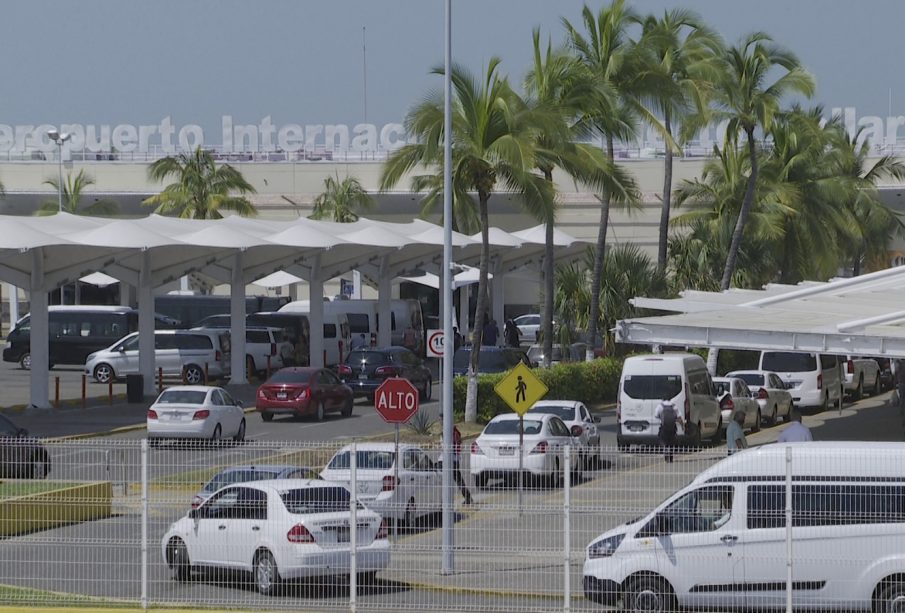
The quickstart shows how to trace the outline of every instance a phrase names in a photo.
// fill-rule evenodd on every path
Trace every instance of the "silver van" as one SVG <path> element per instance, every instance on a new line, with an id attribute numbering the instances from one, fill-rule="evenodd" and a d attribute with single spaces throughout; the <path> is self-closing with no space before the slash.
<path id="1" fill-rule="evenodd" d="M 230 375 L 230 334 L 228 330 L 206 329 L 202 330 L 155 330 L 155 375 L 160 368 L 166 377 L 180 376 L 189 384 L 202 384 L 207 379 L 223 379 Z M 109 347 L 89 355 L 85 364 L 85 374 L 103 384 L 139 372 L 139 335 L 135 332 L 124 337 Z"/>

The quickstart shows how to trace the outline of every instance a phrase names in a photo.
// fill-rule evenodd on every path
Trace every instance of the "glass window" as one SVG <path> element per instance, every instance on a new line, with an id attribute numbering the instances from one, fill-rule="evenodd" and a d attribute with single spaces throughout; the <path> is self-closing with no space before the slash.
<path id="1" fill-rule="evenodd" d="M 627 375 L 623 382 L 623 393 L 634 399 L 650 399 L 661 400 L 674 398 L 682 392 L 682 380 L 680 375 Z"/>
<path id="2" fill-rule="evenodd" d="M 274 471 L 257 469 L 235 469 L 224 471 L 214 477 L 204 488 L 205 491 L 211 492 L 216 491 L 228 485 L 239 483 L 257 481 L 277 478 L 278 474 Z"/>
<path id="3" fill-rule="evenodd" d="M 246 333 L 246 343 L 263 344 L 270 344 L 271 342 L 269 331 L 263 330 L 248 330 Z"/>
<path id="4" fill-rule="evenodd" d="M 824 369 L 828 369 L 837 366 L 838 362 L 837 360 L 837 356 L 828 354 L 822 354 L 820 357 L 823 370 Z"/>
<path id="5" fill-rule="evenodd" d="M 312 374 L 311 371 L 301 370 L 281 369 L 272 375 L 268 382 L 273 383 L 308 383 Z"/>
<path id="6" fill-rule="evenodd" d="M 177 347 L 174 335 L 168 334 L 155 334 L 155 350 L 167 350 L 176 349 Z"/>
<path id="7" fill-rule="evenodd" d="M 688 378 L 689 387 L 692 394 L 701 395 L 716 395 L 711 389 L 711 384 L 706 373 L 698 373 L 691 373 Z"/>
<path id="8" fill-rule="evenodd" d="M 717 398 L 724 394 L 731 393 L 731 381 L 714 381 L 714 386 Z"/>
<path id="9" fill-rule="evenodd" d="M 211 497 L 199 510 L 199 514 L 202 518 L 219 519 L 226 519 L 235 517 L 239 494 L 239 488 L 228 488 Z"/>
<path id="10" fill-rule="evenodd" d="M 574 409 L 569 406 L 562 406 L 542 405 L 533 407 L 527 412 L 529 413 L 552 414 L 564 420 L 574 420 Z"/>
<path id="11" fill-rule="evenodd" d="M 336 339 L 336 325 L 331 323 L 331 324 L 324 323 L 323 326 L 323 336 L 326 340 L 327 338 L 331 339 Z"/>
<path id="12" fill-rule="evenodd" d="M 358 365 L 359 367 L 363 364 L 372 365 L 383 365 L 391 362 L 390 354 L 378 351 L 361 351 L 357 350 L 350 353 L 346 360 L 346 365 Z"/>
<path id="13" fill-rule="evenodd" d="M 235 517 L 239 519 L 260 520 L 267 520 L 267 493 L 258 489 L 250 488 L 240 488 L 239 496 L 236 507 Z"/>
<path id="14" fill-rule="evenodd" d="M 211 393 L 211 403 L 215 406 L 224 406 L 225 403 L 221 394 L 220 390 L 213 390 Z"/>
<path id="15" fill-rule="evenodd" d="M 484 430 L 484 434 L 492 435 L 501 434 L 513 434 L 517 435 L 519 431 L 519 420 L 515 419 L 505 419 L 507 420 L 492 421 L 488 423 Z M 524 434 L 539 434 L 542 429 L 542 422 L 538 420 L 524 419 Z"/>
<path id="16" fill-rule="evenodd" d="M 683 533 L 706 532 L 716 530 L 730 520 L 734 493 L 732 486 L 707 486 L 689 492 L 672 503 L 657 515 L 665 522 L 665 527 L 669 533 Z"/>
<path id="17" fill-rule="evenodd" d="M 221 389 L 220 392 L 222 395 L 223 405 L 228 406 L 235 406 L 235 401 L 227 391 Z"/>
<path id="18" fill-rule="evenodd" d="M 782 372 L 811 372 L 817 370 L 817 362 L 815 354 L 791 352 L 764 352 L 761 364 L 761 369 Z"/>
<path id="19" fill-rule="evenodd" d="M 764 379 L 763 375 L 754 373 L 745 373 L 741 374 L 733 375 L 744 381 L 747 385 L 762 386 L 764 383 Z"/>
<path id="20" fill-rule="evenodd" d="M 793 527 L 885 523 L 905 523 L 905 485 L 846 485 L 838 484 L 816 485 L 793 485 L 792 514 Z M 748 528 L 775 528 L 785 526 L 785 485 L 780 485 L 750 486 L 748 496 L 749 515 Z"/>
<path id="21" fill-rule="evenodd" d="M 357 468 L 362 469 L 366 469 L 387 470 L 393 467 L 395 459 L 395 451 L 369 450 L 359 450 L 356 455 L 356 460 Z M 327 468 L 338 469 L 350 469 L 350 451 L 343 451 L 336 454 L 330 462 Z"/>
<path id="22" fill-rule="evenodd" d="M 332 513 L 348 511 L 350 507 L 350 496 L 349 491 L 342 487 L 314 487 L 290 490 L 280 493 L 281 499 L 288 512 L 295 514 Z"/>
<path id="23" fill-rule="evenodd" d="M 352 334 L 358 334 L 362 333 L 366 334 L 370 334 L 369 317 L 367 314 L 355 313 L 348 313 L 347 316 L 350 330 Z"/>
<path id="24" fill-rule="evenodd" d="M 121 342 L 120 344 L 123 348 L 124 351 L 138 351 L 139 343 L 139 339 L 137 333 L 136 335 L 128 337 Z"/>
<path id="25" fill-rule="evenodd" d="M 157 404 L 187 404 L 202 405 L 207 397 L 207 392 L 198 390 L 164 390 L 156 401 Z"/>

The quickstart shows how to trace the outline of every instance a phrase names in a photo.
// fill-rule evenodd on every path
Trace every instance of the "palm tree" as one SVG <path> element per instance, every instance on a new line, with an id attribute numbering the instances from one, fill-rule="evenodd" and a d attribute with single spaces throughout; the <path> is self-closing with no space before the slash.
<path id="1" fill-rule="evenodd" d="M 582 12 L 582 19 L 587 35 L 582 34 L 566 19 L 562 20 L 571 48 L 594 79 L 595 94 L 586 98 L 585 121 L 605 138 L 607 158 L 612 162 L 614 158 L 614 140 L 628 141 L 635 136 L 637 114 L 644 111 L 631 95 L 631 82 L 637 71 L 631 67 L 631 50 L 627 30 L 638 18 L 626 5 L 624 0 L 614 0 L 610 6 L 602 8 L 596 16 L 586 4 Z M 601 205 L 591 290 L 591 313 L 589 319 L 589 335 L 591 342 L 586 359 L 593 359 L 593 345 L 596 338 L 600 309 L 599 298 L 606 244 L 610 206 L 614 196 L 608 191 L 603 191 L 600 198 Z"/>
<path id="2" fill-rule="evenodd" d="M 809 97 L 814 93 L 815 85 L 813 78 L 801 65 L 793 54 L 774 44 L 769 36 L 763 33 L 753 33 L 729 50 L 720 77 L 714 82 L 713 93 L 715 108 L 711 116 L 715 120 L 728 119 L 727 134 L 732 145 L 736 147 L 738 135 L 744 134 L 751 166 L 744 195 L 732 236 L 720 285 L 723 290 L 728 289 L 735 271 L 745 226 L 751 213 L 758 177 L 758 161 L 755 136 L 758 129 L 768 133 L 779 110 L 782 97 L 793 92 Z M 767 81 L 780 70 L 784 71 L 771 82 Z"/>
<path id="3" fill-rule="evenodd" d="M 577 181 L 601 191 L 618 191 L 626 198 L 637 191 L 634 181 L 624 171 L 602 155 L 598 148 L 575 141 L 581 134 L 581 125 L 576 123 L 584 100 L 591 92 L 593 85 L 582 65 L 563 50 L 554 51 L 548 39 L 545 51 L 541 48 L 540 31 L 536 28 L 533 32 L 533 65 L 525 77 L 526 102 L 533 112 L 533 119 L 540 128 L 537 132 L 537 167 L 550 187 L 547 193 L 551 198 L 544 208 L 540 222 L 545 224 L 544 285 L 544 301 L 542 327 L 544 366 L 549 367 L 552 355 L 554 299 L 554 255 L 553 234 L 557 205 L 552 173 L 559 167 Z"/>
<path id="4" fill-rule="evenodd" d="M 651 105 L 663 118 L 663 128 L 670 138 L 675 137 L 678 144 L 686 142 L 692 135 L 695 123 L 683 121 L 694 111 L 701 113 L 708 103 L 710 84 L 717 73 L 717 67 L 723 44 L 719 36 L 704 25 L 695 13 L 681 9 L 666 11 L 660 19 L 652 15 L 642 20 L 642 34 L 638 44 L 638 54 L 642 68 L 640 80 L 648 82 L 644 88 Z M 657 268 L 662 272 L 666 268 L 673 171 L 673 147 L 666 143 L 664 159 L 664 176 L 659 233 Z M 677 136 L 674 131 L 674 126 L 681 127 Z"/>
<path id="5" fill-rule="evenodd" d="M 162 181 L 172 176 L 176 181 L 166 186 L 162 192 L 146 199 L 143 204 L 156 207 L 155 213 L 183 218 L 206 219 L 222 218 L 221 210 L 230 210 L 244 216 L 256 215 L 256 209 L 246 197 L 233 195 L 235 193 L 243 194 L 254 193 L 255 189 L 242 175 L 240 171 L 228 164 L 217 166 L 211 153 L 198 147 L 194 152 L 165 157 L 154 162 L 148 169 L 149 180 Z"/>
<path id="6" fill-rule="evenodd" d="M 372 207 L 373 201 L 358 179 L 349 175 L 340 181 L 338 173 L 334 176 L 329 176 L 324 179 L 324 191 L 314 199 L 314 209 L 310 218 L 316 220 L 331 218 L 335 222 L 345 223 L 357 221 L 359 217 L 355 209 L 368 209 Z"/>
<path id="7" fill-rule="evenodd" d="M 79 215 L 110 216 L 119 214 L 119 206 L 114 200 L 104 198 L 96 199 L 89 205 L 82 207 L 81 202 L 86 188 L 95 184 L 95 180 L 84 169 L 80 169 L 74 177 L 70 171 L 62 187 L 62 210 L 71 214 Z M 45 200 L 34 214 L 40 216 L 55 215 L 60 209 L 60 202 L 58 198 Z M 43 183 L 52 186 L 59 193 L 60 187 L 58 179 L 48 179 Z"/>
<path id="8" fill-rule="evenodd" d="M 494 190 L 501 189 L 519 194 L 526 210 L 536 218 L 542 218 L 546 203 L 550 202 L 549 186 L 543 177 L 531 171 L 537 166 L 536 152 L 537 130 L 524 103 L 514 92 L 506 79 L 497 73 L 500 60 L 494 57 L 489 61 L 483 81 L 476 80 L 467 69 L 454 64 L 450 75 L 453 89 L 452 171 L 455 207 L 470 206 L 471 198 L 462 200 L 463 193 L 476 192 L 482 241 L 474 337 L 466 398 L 465 417 L 467 421 L 476 422 L 477 369 L 488 297 L 489 233 L 488 202 Z M 443 134 L 443 100 L 440 94 L 432 94 L 410 112 L 405 119 L 406 131 L 418 141 L 406 145 L 392 153 L 383 167 L 380 183 L 382 190 L 390 189 L 415 167 L 434 169 L 434 176 L 442 176 Z M 412 180 L 413 189 L 426 184 L 434 184 L 433 194 L 437 195 L 436 179 L 415 176 Z M 434 68 L 433 73 L 443 75 L 443 68 Z"/>

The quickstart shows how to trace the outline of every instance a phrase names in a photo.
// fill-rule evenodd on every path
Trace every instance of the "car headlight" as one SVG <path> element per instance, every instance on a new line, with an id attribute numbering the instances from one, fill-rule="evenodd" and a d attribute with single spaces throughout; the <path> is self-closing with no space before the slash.
<path id="1" fill-rule="evenodd" d="M 605 538 L 594 542 L 589 545 L 587 551 L 588 557 L 592 559 L 608 557 L 612 556 L 626 535 L 624 533 Z"/>

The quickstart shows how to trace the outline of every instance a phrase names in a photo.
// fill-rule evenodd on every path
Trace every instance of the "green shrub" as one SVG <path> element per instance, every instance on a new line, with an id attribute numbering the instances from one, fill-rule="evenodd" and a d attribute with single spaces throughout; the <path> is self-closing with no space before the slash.
<path id="1" fill-rule="evenodd" d="M 577 400 L 587 404 L 596 404 L 615 401 L 623 358 L 608 357 L 587 362 L 580 362 L 559 364 L 547 369 L 536 369 L 532 371 L 549 389 L 544 399 L 551 400 L 562 399 Z M 496 415 L 511 411 L 508 405 L 495 393 L 494 388 L 507 373 L 479 376 L 477 393 L 478 401 L 477 413 L 478 421 L 484 423 Z M 465 401 L 467 389 L 467 376 L 455 377 L 453 384 L 454 412 L 459 417 L 464 416 Z"/>

